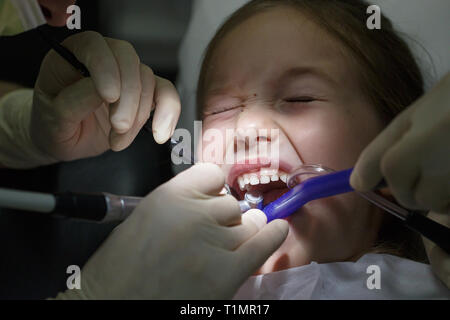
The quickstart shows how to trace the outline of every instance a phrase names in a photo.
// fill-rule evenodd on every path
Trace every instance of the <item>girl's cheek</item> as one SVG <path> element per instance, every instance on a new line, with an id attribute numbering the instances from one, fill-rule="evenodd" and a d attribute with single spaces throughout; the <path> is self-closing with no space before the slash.
<path id="1" fill-rule="evenodd" d="M 318 110 L 315 112 L 310 112 L 302 116 L 287 118 L 283 119 L 283 126 L 287 135 L 289 140 L 292 142 L 297 153 L 301 156 L 303 161 L 310 164 L 319 163 L 334 169 L 344 169 L 349 166 L 353 165 L 356 158 L 360 151 L 359 144 L 354 141 L 358 139 L 353 129 L 353 123 L 344 114 L 327 110 Z"/>

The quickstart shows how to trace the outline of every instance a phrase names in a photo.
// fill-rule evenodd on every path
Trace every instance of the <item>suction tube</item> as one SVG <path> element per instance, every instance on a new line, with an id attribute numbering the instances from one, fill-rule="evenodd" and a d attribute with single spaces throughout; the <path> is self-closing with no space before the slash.
<path id="1" fill-rule="evenodd" d="M 284 218 L 294 213 L 308 202 L 317 199 L 353 191 L 353 189 L 350 185 L 349 180 L 353 169 L 349 169 L 342 171 L 336 172 L 312 178 L 305 181 L 295 186 L 282 196 L 276 200 L 265 206 L 263 210 L 267 217 L 268 222 L 275 219 Z"/>
<path id="2" fill-rule="evenodd" d="M 295 185 L 285 194 L 273 202 L 267 205 L 263 210 L 269 221 L 279 218 L 284 218 L 294 213 L 300 208 L 308 202 L 317 199 L 354 191 L 349 182 L 353 169 L 348 169 L 343 171 L 328 173 L 331 170 L 314 164 L 313 166 L 305 166 L 300 169 L 306 171 L 299 173 L 313 174 L 326 174 L 312 178 Z M 405 226 L 418 233 L 424 236 L 435 243 L 446 252 L 450 255 L 450 228 L 440 224 L 426 217 L 423 212 L 415 211 L 410 211 L 394 203 L 387 200 L 373 192 L 358 193 L 359 195 L 381 208 L 402 220 Z M 289 176 L 288 184 L 291 188 L 291 179 L 300 174 L 296 172 Z M 374 190 L 386 187 L 384 179 Z"/>

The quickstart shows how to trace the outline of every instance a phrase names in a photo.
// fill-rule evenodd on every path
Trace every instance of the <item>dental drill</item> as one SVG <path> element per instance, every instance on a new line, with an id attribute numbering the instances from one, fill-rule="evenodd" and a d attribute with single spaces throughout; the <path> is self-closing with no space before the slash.
<path id="1" fill-rule="evenodd" d="M 107 193 L 63 193 L 51 194 L 0 188 L 0 207 L 11 209 L 38 212 L 53 215 L 97 222 L 101 223 L 118 221 L 117 222 L 125 220 L 133 211 L 138 205 L 143 198 L 141 197 L 124 196 Z M 244 200 L 239 201 L 239 205 L 242 213 L 254 208 L 262 209 L 263 197 L 259 194 L 253 194 L 247 193 Z"/>
<path id="2" fill-rule="evenodd" d="M 0 188 L 0 207 L 11 209 L 38 212 L 53 215 L 61 216 L 104 223 L 104 222 L 121 221 L 128 217 L 141 200 L 143 198 L 135 197 L 114 195 L 109 193 L 94 193 L 90 194 L 76 193 L 63 193 L 51 194 Z"/>
<path id="3" fill-rule="evenodd" d="M 239 201 L 239 206 L 242 213 L 244 213 L 249 210 L 254 208 L 262 210 L 263 206 L 263 197 L 261 193 L 257 192 L 247 192 L 244 197 L 244 200 Z M 192 154 L 190 158 L 184 155 L 182 151 L 176 156 L 181 157 L 186 160 L 191 162 L 191 164 L 195 164 L 195 160 Z M 177 141 L 173 138 L 171 138 L 170 143 L 171 148 L 174 153 L 174 147 L 178 145 L 182 140 Z M 224 185 L 227 194 L 232 195 L 231 187 L 226 183 Z"/>
<path id="4" fill-rule="evenodd" d="M 125 196 L 108 193 L 71 193 L 73 192 L 51 194 L 0 188 L 0 208 L 4 208 L 36 212 L 85 220 L 103 223 L 108 222 L 125 220 L 133 211 L 141 201 L 142 197 Z M 242 213 L 254 208 L 262 209 L 263 199 L 262 195 L 257 193 L 247 193 L 244 200 L 239 201 L 239 205 Z M 172 148 L 182 141 L 177 141 L 172 138 L 169 142 Z M 181 153 L 177 155 L 194 163 L 194 156 L 189 159 Z M 225 184 L 226 193 L 231 195 L 231 190 L 229 186 Z"/>

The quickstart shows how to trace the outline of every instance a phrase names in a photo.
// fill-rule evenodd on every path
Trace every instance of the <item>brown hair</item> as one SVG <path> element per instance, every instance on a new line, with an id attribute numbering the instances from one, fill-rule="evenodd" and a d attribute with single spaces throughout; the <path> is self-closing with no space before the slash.
<path id="1" fill-rule="evenodd" d="M 361 0 L 253 0 L 234 12 L 219 29 L 207 47 L 203 61 L 197 88 L 197 111 L 199 116 L 203 105 L 206 83 L 206 78 L 214 51 L 218 44 L 228 33 L 253 15 L 282 5 L 291 7 L 300 11 L 305 14 L 331 35 L 340 41 L 352 56 L 359 67 L 363 91 L 371 103 L 378 111 L 387 124 L 398 114 L 411 104 L 423 94 L 423 79 L 419 68 L 407 44 L 400 38 L 389 19 L 381 14 L 381 29 L 369 30 L 366 26 L 368 4 Z M 390 216 L 386 216 L 379 233 L 378 241 L 371 252 L 394 254 L 418 261 L 427 262 L 426 256 L 420 236 L 401 226 L 399 222 Z"/>

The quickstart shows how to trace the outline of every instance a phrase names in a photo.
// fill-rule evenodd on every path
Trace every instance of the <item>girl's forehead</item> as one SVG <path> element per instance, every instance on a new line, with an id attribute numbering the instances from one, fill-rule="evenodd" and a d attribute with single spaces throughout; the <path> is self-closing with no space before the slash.
<path id="1" fill-rule="evenodd" d="M 213 53 L 207 69 L 207 87 L 212 88 L 224 85 L 240 86 L 239 80 L 246 83 L 250 80 L 261 79 L 266 76 L 272 78 L 277 74 L 281 74 L 292 68 L 311 68 L 328 74 L 337 81 L 341 78 L 343 74 L 348 74 L 352 62 L 345 53 L 341 43 L 308 17 L 297 10 L 287 7 L 281 7 L 258 13 L 244 21 L 231 30 L 218 42 L 217 47 L 213 48 Z"/>
<path id="2" fill-rule="evenodd" d="M 340 44 L 333 37 L 308 15 L 303 14 L 297 9 L 286 7 L 281 7 L 254 14 L 227 32 L 223 38 L 219 41 L 215 51 L 222 51 L 226 53 L 235 52 L 240 52 L 244 50 L 255 51 L 261 55 L 266 53 L 269 54 L 284 52 L 288 53 L 291 50 L 308 51 L 328 49 Z"/>

